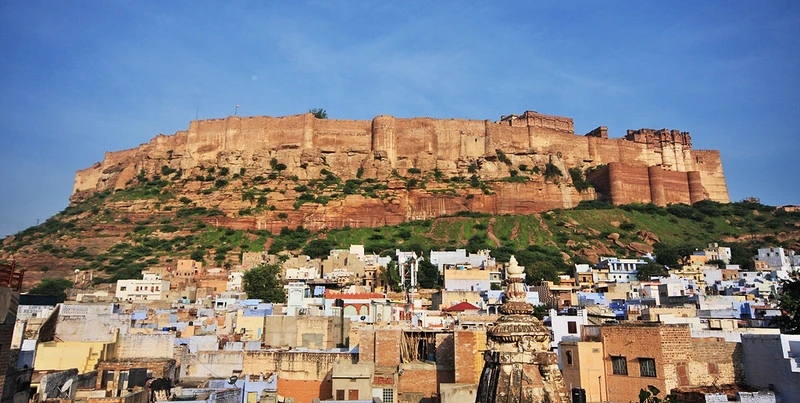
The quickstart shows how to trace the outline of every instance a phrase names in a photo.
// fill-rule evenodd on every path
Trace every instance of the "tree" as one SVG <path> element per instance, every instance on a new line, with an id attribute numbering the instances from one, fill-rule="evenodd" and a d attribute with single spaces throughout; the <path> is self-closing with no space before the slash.
<path id="1" fill-rule="evenodd" d="M 665 276 L 669 274 L 666 267 L 647 258 L 647 264 L 638 267 L 636 276 L 639 281 L 645 281 L 650 280 L 651 277 Z"/>
<path id="2" fill-rule="evenodd" d="M 431 289 L 440 287 L 441 283 L 439 274 L 438 267 L 430 262 L 427 259 L 419 261 L 418 266 L 417 278 L 419 287 Z"/>
<path id="3" fill-rule="evenodd" d="M 73 286 L 73 282 L 62 278 L 44 278 L 40 284 L 30 290 L 29 294 L 53 296 L 57 297 L 58 302 L 64 302 L 67 297 L 65 290 Z"/>
<path id="4" fill-rule="evenodd" d="M 537 284 L 543 281 L 557 282 L 559 278 L 559 272 L 555 265 L 546 261 L 537 261 L 525 268 L 526 277 L 525 280 L 527 284 Z"/>
<path id="5" fill-rule="evenodd" d="M 328 115 L 326 110 L 321 108 L 313 108 L 308 111 L 316 118 L 319 119 L 327 119 Z"/>
<path id="6" fill-rule="evenodd" d="M 391 261 L 387 265 L 385 269 L 381 271 L 380 275 L 380 279 L 386 291 L 391 290 L 397 292 L 401 291 L 400 283 L 401 279 L 400 278 L 399 271 L 395 262 Z"/>
<path id="7" fill-rule="evenodd" d="M 696 249 L 693 245 L 687 244 L 670 245 L 662 243 L 658 243 L 654 245 L 654 252 L 656 255 L 656 260 L 658 263 L 668 267 L 676 267 L 686 263 L 691 255 Z"/>
<path id="8" fill-rule="evenodd" d="M 279 278 L 281 270 L 279 265 L 272 265 L 262 264 L 246 272 L 243 277 L 243 283 L 244 289 L 249 298 L 261 299 L 266 302 L 273 303 L 281 303 L 285 302 L 285 294 L 283 289 L 283 285 Z"/>
<path id="9" fill-rule="evenodd" d="M 320 258 L 324 258 L 330 255 L 330 250 L 334 247 L 334 243 L 332 241 L 325 239 L 314 239 L 309 242 L 303 249 L 303 253 L 313 259 Z"/>
<path id="10" fill-rule="evenodd" d="M 782 311 L 782 315 L 776 319 L 777 325 L 780 326 L 782 332 L 788 334 L 800 334 L 800 280 L 796 279 L 784 282 L 783 281 L 781 293 L 779 297 L 779 306 Z"/>

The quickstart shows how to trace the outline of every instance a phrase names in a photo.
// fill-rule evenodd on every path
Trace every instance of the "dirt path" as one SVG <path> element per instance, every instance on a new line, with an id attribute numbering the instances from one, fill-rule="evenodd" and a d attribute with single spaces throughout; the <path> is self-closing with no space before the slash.
<path id="1" fill-rule="evenodd" d="M 493 231 L 493 225 L 496 221 L 496 220 L 493 216 L 489 221 L 488 225 L 487 226 L 487 237 L 492 240 L 492 241 L 497 247 L 501 246 L 501 242 L 500 241 L 495 235 Z"/>

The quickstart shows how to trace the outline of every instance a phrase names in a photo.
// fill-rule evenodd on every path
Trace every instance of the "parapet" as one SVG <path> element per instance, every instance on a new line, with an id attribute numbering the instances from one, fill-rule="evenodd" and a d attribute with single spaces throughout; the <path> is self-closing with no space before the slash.
<path id="1" fill-rule="evenodd" d="M 608 130 L 606 126 L 601 126 L 591 131 L 584 136 L 588 137 L 596 137 L 606 139 L 608 139 Z"/>
<path id="2" fill-rule="evenodd" d="M 507 124 L 513 127 L 522 127 L 543 128 L 565 133 L 574 134 L 574 126 L 573 119 L 559 116 L 542 114 L 535 111 L 527 111 L 518 116 L 514 114 L 501 116 L 500 123 Z"/>
<path id="3" fill-rule="evenodd" d="M 645 128 L 637 130 L 628 130 L 625 139 L 632 142 L 647 144 L 656 144 L 667 143 L 680 144 L 691 147 L 691 137 L 689 132 L 681 132 L 678 130 L 672 130 L 662 129 L 660 130 Z"/>

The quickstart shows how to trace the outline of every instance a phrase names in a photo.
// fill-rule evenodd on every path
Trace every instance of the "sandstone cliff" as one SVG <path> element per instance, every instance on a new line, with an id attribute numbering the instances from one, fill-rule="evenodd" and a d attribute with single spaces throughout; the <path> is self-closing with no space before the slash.
<path id="1" fill-rule="evenodd" d="M 159 135 L 135 149 L 106 153 L 104 160 L 76 174 L 72 202 L 78 202 L 97 192 L 129 189 L 147 182 L 171 186 L 170 196 L 131 202 L 129 209 L 143 211 L 188 204 L 219 209 L 225 214 L 214 218 L 215 223 L 233 228 L 274 230 L 301 225 L 311 229 L 389 225 L 409 220 L 433 218 L 466 210 L 496 214 L 525 214 L 575 206 L 582 200 L 609 199 L 618 204 L 638 202 L 659 204 L 692 203 L 701 200 L 730 201 L 718 151 L 692 150 L 690 133 L 652 129 L 630 130 L 624 138 L 610 139 L 604 126 L 584 135 L 575 135 L 572 119 L 528 111 L 521 115 L 505 116 L 498 122 L 449 119 L 376 117 L 370 121 L 320 120 L 309 114 L 284 117 L 235 117 L 191 122 L 188 130 L 169 135 Z M 575 182 L 585 175 L 595 187 L 586 188 Z"/>

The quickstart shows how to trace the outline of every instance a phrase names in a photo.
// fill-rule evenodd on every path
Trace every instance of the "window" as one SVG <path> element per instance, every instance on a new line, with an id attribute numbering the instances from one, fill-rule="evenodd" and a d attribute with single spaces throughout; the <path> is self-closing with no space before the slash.
<path id="1" fill-rule="evenodd" d="M 566 351 L 566 359 L 567 365 L 573 366 L 573 356 L 571 351 Z"/>
<path id="2" fill-rule="evenodd" d="M 568 333 L 571 334 L 577 334 L 577 326 L 576 322 L 572 321 L 570 321 L 567 323 L 568 327 Z"/>
<path id="3" fill-rule="evenodd" d="M 383 402 L 386 403 L 394 403 L 394 393 L 393 389 L 383 389 L 382 398 Z"/>
<path id="4" fill-rule="evenodd" d="M 655 362 L 653 358 L 639 358 L 640 373 L 642 377 L 656 377 L 656 371 Z"/>
<path id="5" fill-rule="evenodd" d="M 336 400 L 344 400 L 345 396 L 345 391 L 343 390 L 336 390 Z"/>
<path id="6" fill-rule="evenodd" d="M 618 375 L 628 375 L 626 357 L 622 356 L 612 356 L 611 358 L 612 362 L 612 366 L 613 374 Z"/>
<path id="7" fill-rule="evenodd" d="M 126 291 L 127 286 L 126 288 L 126 286 L 121 286 L 120 289 L 120 291 Z"/>

